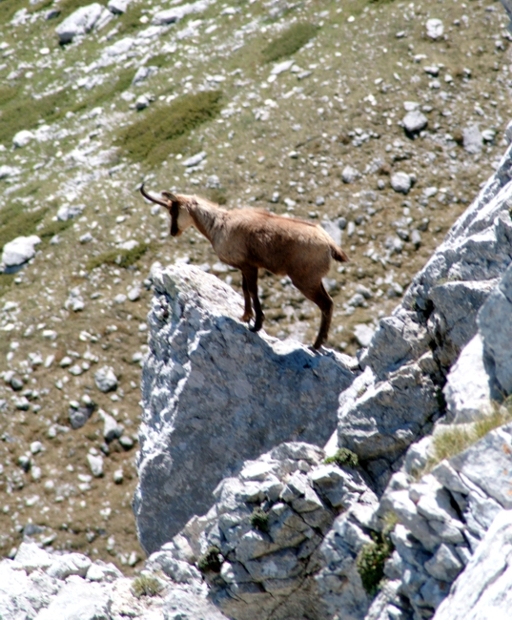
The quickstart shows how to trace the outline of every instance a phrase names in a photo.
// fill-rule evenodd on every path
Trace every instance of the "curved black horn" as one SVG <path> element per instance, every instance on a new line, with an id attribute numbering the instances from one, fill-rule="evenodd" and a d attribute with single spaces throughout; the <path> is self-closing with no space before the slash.
<path id="1" fill-rule="evenodd" d="M 140 190 L 141 194 L 148 200 L 169 209 L 170 205 L 168 203 L 155 198 L 148 194 L 144 189 L 144 183 L 141 184 Z"/>

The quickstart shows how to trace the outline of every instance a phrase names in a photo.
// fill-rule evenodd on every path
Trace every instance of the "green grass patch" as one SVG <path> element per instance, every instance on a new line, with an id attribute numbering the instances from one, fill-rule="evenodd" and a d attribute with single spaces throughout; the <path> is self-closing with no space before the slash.
<path id="1" fill-rule="evenodd" d="M 211 201 L 219 205 L 223 205 L 227 204 L 227 197 L 226 190 L 222 188 L 211 188 L 206 191 L 206 198 Z"/>
<path id="2" fill-rule="evenodd" d="M 149 248 L 149 244 L 143 243 L 139 243 L 137 246 L 130 250 L 114 249 L 93 257 L 88 260 L 85 268 L 90 271 L 103 265 L 120 266 L 118 267 L 126 268 L 132 265 L 140 259 L 146 252 Z"/>
<path id="3" fill-rule="evenodd" d="M 262 53 L 264 61 L 268 63 L 273 62 L 292 55 L 305 45 L 311 39 L 317 34 L 319 27 L 310 23 L 302 22 L 293 25 L 286 30 L 278 37 L 271 42 L 268 46 L 263 49 Z"/>
<path id="4" fill-rule="evenodd" d="M 0 274 L 0 297 L 1 297 L 10 290 L 11 287 L 13 283 L 16 276 L 15 274 Z"/>
<path id="5" fill-rule="evenodd" d="M 0 0 L 0 23 L 5 24 L 10 21 L 18 9 L 23 8 L 20 4 L 19 0 Z"/>
<path id="6" fill-rule="evenodd" d="M 357 557 L 356 564 L 365 591 L 372 597 L 377 593 L 380 584 L 384 576 L 384 569 L 385 563 L 393 551 L 394 547 L 388 533 L 378 533 L 372 532 L 373 542 L 364 545 Z"/>
<path id="7" fill-rule="evenodd" d="M 116 94 L 124 91 L 130 86 L 134 75 L 134 69 L 126 69 L 119 72 L 115 80 L 107 79 L 104 84 L 98 86 L 87 92 L 82 100 L 77 100 L 77 91 L 66 88 L 40 98 L 29 97 L 19 89 L 4 87 L 0 87 L 0 143 L 9 144 L 16 133 L 24 129 L 34 129 L 41 120 L 50 124 L 62 119 L 68 111 L 76 113 L 84 110 L 103 105 L 111 100 Z"/>
<path id="8" fill-rule="evenodd" d="M 145 162 L 150 166 L 154 166 L 163 162 L 172 152 L 176 152 L 183 147 L 182 138 L 186 137 L 192 130 L 217 116 L 221 108 L 222 91 L 205 91 L 194 94 L 185 95 L 173 101 L 167 105 L 161 105 L 139 113 L 136 121 L 118 135 L 116 142 L 131 159 L 140 162 Z"/>
<path id="9" fill-rule="evenodd" d="M 341 467 L 346 466 L 352 467 L 354 468 L 358 466 L 359 462 L 357 454 L 346 448 L 341 448 L 332 456 L 327 458 L 323 461 L 327 464 L 335 464 Z"/>
<path id="10" fill-rule="evenodd" d="M 22 236 L 28 236 L 32 234 L 36 234 L 36 229 L 38 225 L 43 219 L 46 213 L 46 209 L 41 209 L 34 211 L 29 211 L 25 206 L 18 204 L 11 204 L 0 210 L 0 248 L 17 237 Z"/>
<path id="11" fill-rule="evenodd" d="M 118 24 L 119 34 L 125 36 L 138 30 L 141 28 L 142 24 L 140 20 L 143 14 L 146 13 L 147 9 L 146 10 L 142 7 L 128 7 L 128 10 L 118 18 Z"/>

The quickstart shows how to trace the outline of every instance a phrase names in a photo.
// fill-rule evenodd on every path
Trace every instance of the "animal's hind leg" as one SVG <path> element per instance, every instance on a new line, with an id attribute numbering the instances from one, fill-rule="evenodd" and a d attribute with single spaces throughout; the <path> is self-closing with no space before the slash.
<path id="1" fill-rule="evenodd" d="M 264 318 L 264 314 L 262 310 L 258 295 L 258 288 L 257 284 L 258 276 L 258 271 L 256 267 L 252 267 L 244 269 L 243 274 L 253 304 L 255 315 L 255 323 L 250 329 L 251 331 L 256 332 L 260 330 L 262 326 Z"/>
<path id="2" fill-rule="evenodd" d="M 253 315 L 251 303 L 251 298 L 248 286 L 246 277 L 244 273 L 242 273 L 242 284 L 244 299 L 244 313 L 240 320 L 245 322 L 249 322 Z"/>
<path id="3" fill-rule="evenodd" d="M 314 349 L 318 349 L 324 344 L 327 339 L 333 312 L 333 300 L 326 291 L 321 280 L 314 288 L 310 287 L 306 288 L 300 284 L 300 286 L 294 281 L 295 286 L 309 299 L 317 305 L 321 311 L 321 322 L 318 334 L 313 346 Z"/>

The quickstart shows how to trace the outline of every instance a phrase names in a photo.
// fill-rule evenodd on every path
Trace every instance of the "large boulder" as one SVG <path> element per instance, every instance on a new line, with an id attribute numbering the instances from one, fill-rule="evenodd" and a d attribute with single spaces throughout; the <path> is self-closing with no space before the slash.
<path id="1" fill-rule="evenodd" d="M 36 251 L 35 246 L 41 243 L 41 239 L 36 235 L 31 235 L 27 237 L 22 236 L 14 239 L 3 246 L 1 265 L 3 265 L 4 269 L 10 269 L 18 267 L 28 261 L 35 256 Z"/>
<path id="2" fill-rule="evenodd" d="M 60 44 L 64 44 L 69 43 L 77 36 L 86 34 L 93 28 L 100 18 L 103 12 L 103 7 L 98 3 L 92 3 L 92 4 L 81 7 L 76 10 L 59 25 L 56 30 Z"/>
<path id="3" fill-rule="evenodd" d="M 155 292 L 148 320 L 150 331 L 149 344 L 150 352 L 144 364 L 142 379 L 143 420 L 140 428 L 139 481 L 134 502 L 139 538 L 146 551 L 153 552 L 177 533 L 193 515 L 207 512 L 213 499 L 212 492 L 221 480 L 240 471 L 245 460 L 254 458 L 284 441 L 306 441 L 322 447 L 336 428 L 336 414 L 339 392 L 349 386 L 355 376 L 348 366 L 349 358 L 330 351 L 316 352 L 294 341 L 280 342 L 261 333 L 253 334 L 237 318 L 243 314 L 241 297 L 218 279 L 195 267 L 180 265 L 163 269 L 157 266 L 151 272 Z"/>

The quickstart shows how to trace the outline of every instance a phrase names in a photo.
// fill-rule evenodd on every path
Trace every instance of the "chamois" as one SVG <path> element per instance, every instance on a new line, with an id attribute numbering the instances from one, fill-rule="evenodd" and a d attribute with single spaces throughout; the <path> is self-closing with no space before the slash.
<path id="1" fill-rule="evenodd" d="M 203 198 L 195 196 L 176 194 L 165 191 L 161 192 L 162 199 L 154 198 L 147 193 L 142 185 L 139 189 L 145 198 L 166 208 L 170 214 L 170 236 L 180 236 L 189 226 L 195 226 L 210 242 L 216 254 L 222 262 L 241 270 L 245 306 L 242 320 L 248 323 L 253 316 L 251 300 L 255 310 L 255 321 L 250 331 L 256 332 L 262 328 L 264 316 L 258 295 L 258 269 L 265 269 L 276 275 L 288 275 L 299 290 L 320 308 L 322 315 L 320 328 L 313 347 L 318 350 L 327 339 L 333 312 L 333 301 L 323 286 L 322 279 L 328 272 L 331 258 L 340 262 L 349 260 L 344 252 L 320 226 L 301 219 L 282 217 L 266 211 L 246 208 L 228 211 Z"/>

